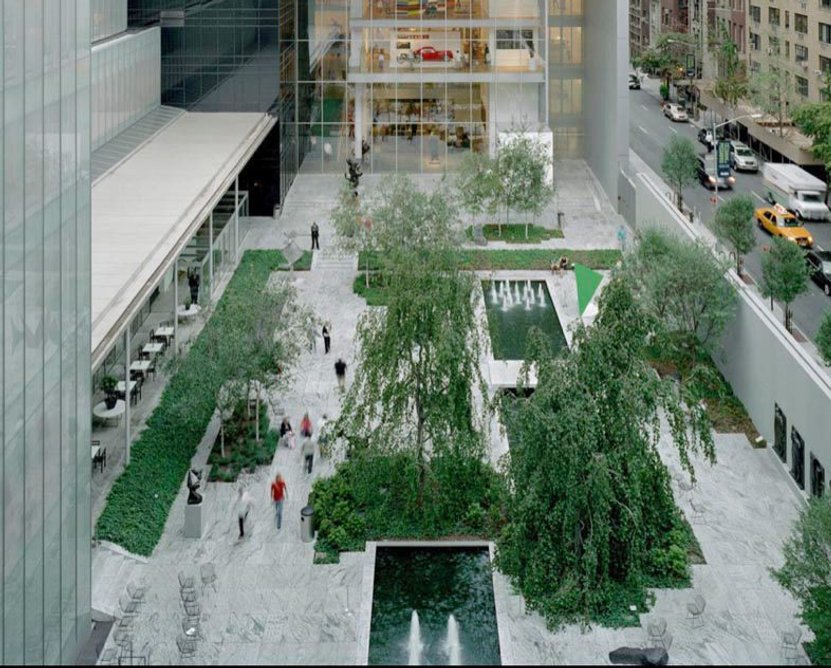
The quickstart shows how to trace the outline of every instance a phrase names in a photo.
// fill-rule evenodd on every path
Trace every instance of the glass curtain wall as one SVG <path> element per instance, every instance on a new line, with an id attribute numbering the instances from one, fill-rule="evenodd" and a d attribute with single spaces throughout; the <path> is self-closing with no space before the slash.
<path id="1" fill-rule="evenodd" d="M 90 629 L 90 334 L 90 10 L 88 1 L 4 0 L 1 59 L 4 74 L 0 91 L 3 107 L 2 219 L 3 327 L 0 331 L 0 418 L 2 441 L 3 514 L 2 519 L 2 664 L 74 663 L 79 645 L 85 641 Z"/>
<path id="2" fill-rule="evenodd" d="M 584 152 L 583 99 L 583 0 L 549 0 L 549 40 L 548 59 L 549 77 L 548 102 L 550 127 L 553 133 L 554 155 L 559 158 L 581 158 Z"/>

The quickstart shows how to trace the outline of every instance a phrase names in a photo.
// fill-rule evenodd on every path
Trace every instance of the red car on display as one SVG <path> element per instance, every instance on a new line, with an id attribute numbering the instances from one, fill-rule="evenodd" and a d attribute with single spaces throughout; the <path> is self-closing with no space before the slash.
<path id="1" fill-rule="evenodd" d="M 439 60 L 444 61 L 448 61 L 453 59 L 453 53 L 449 50 L 438 50 L 431 46 L 426 46 L 418 48 L 413 52 L 417 60 L 426 61 L 435 61 Z"/>

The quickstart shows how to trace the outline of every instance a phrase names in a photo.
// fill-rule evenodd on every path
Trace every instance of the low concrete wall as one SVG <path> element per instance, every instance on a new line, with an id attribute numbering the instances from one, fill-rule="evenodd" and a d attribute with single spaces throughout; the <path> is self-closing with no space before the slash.
<path id="1" fill-rule="evenodd" d="M 722 352 L 715 357 L 716 364 L 746 408 L 756 427 L 773 448 L 775 406 L 779 407 L 787 420 L 786 436 L 787 440 L 785 467 L 793 468 L 792 446 L 795 431 L 804 440 L 804 492 L 809 495 L 811 488 L 811 461 L 815 457 L 825 469 L 825 494 L 829 493 L 828 485 L 831 474 L 831 379 L 812 356 L 797 343 L 754 290 L 745 284 L 731 269 L 727 276 L 739 295 L 735 317 L 728 325 L 721 343 Z M 712 246 L 712 241 L 699 224 L 691 224 L 674 208 L 663 189 L 663 184 L 658 184 L 646 174 L 639 173 L 626 178 L 634 185 L 636 193 L 635 214 L 629 222 L 637 230 L 647 226 L 656 226 L 678 235 L 693 239 L 700 239 Z"/>

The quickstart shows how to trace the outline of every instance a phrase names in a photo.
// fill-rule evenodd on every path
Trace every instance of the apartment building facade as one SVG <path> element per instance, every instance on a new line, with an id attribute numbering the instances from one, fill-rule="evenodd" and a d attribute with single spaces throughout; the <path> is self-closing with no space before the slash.
<path id="1" fill-rule="evenodd" d="M 831 0 L 770 0 L 764 3 L 759 0 L 749 0 L 747 10 L 747 49 L 748 67 L 751 72 L 765 72 L 778 68 L 786 70 L 791 76 L 792 97 L 789 104 L 795 105 L 827 99 L 826 85 L 827 77 L 831 75 Z"/>

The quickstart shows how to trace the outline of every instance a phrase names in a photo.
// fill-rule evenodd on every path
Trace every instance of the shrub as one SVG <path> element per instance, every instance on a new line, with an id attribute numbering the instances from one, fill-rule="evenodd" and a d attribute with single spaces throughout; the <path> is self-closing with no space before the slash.
<path id="1" fill-rule="evenodd" d="M 211 318 L 163 392 L 160 402 L 148 420 L 145 429 L 133 445 L 130 463 L 114 483 L 96 527 L 97 538 L 114 542 L 130 552 L 145 556 L 150 555 L 160 539 L 172 505 L 181 487 L 192 458 L 214 413 L 217 388 L 213 376 L 202 371 L 212 363 L 204 351 L 203 337 L 209 328 L 232 329 L 235 323 L 234 310 L 226 306 L 238 289 L 264 288 L 271 274 L 284 260 L 280 251 L 247 251 Z"/>
<path id="2" fill-rule="evenodd" d="M 826 365 L 831 365 L 831 313 L 826 313 L 818 331 L 815 342 L 822 358 Z"/>

